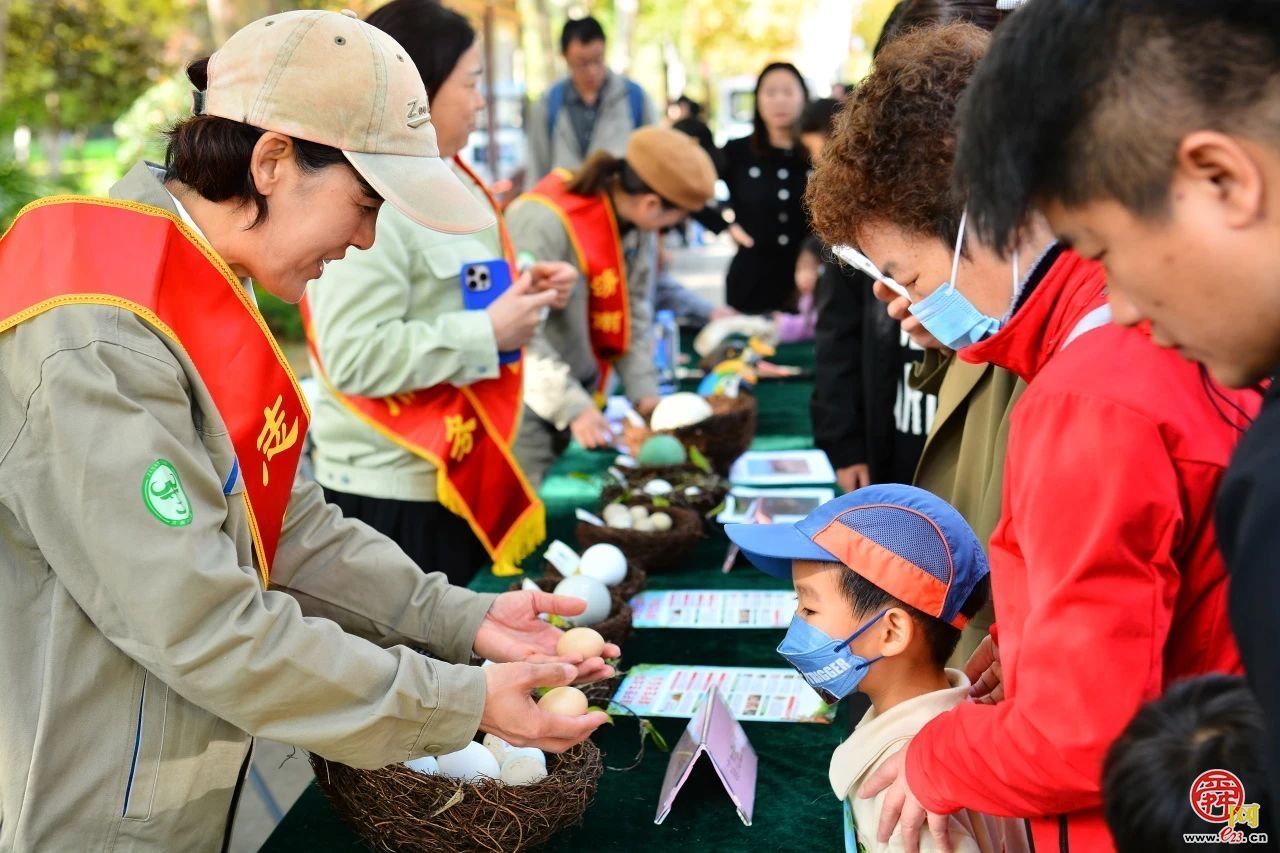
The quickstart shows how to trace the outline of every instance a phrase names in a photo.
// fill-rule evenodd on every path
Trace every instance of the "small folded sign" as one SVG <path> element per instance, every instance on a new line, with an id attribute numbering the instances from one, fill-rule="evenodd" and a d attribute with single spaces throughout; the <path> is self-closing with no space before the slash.
<path id="1" fill-rule="evenodd" d="M 739 817 L 746 826 L 751 826 L 756 784 L 757 757 L 743 729 L 720 696 L 717 688 L 712 687 L 705 693 L 698 709 L 672 752 L 661 790 L 655 824 L 661 824 L 670 813 L 675 797 L 690 775 L 699 757 L 706 754 L 734 805 Z"/>

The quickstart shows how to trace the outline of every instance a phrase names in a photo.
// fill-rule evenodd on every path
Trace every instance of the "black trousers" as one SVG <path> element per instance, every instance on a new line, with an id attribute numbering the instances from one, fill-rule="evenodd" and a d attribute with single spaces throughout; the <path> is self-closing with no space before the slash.
<path id="1" fill-rule="evenodd" d="M 368 497 L 324 488 L 326 500 L 339 507 L 346 517 L 358 519 L 396 542 L 424 572 L 444 572 L 452 584 L 464 586 L 490 561 L 489 556 L 464 519 L 452 513 L 436 502 L 410 501 Z"/>

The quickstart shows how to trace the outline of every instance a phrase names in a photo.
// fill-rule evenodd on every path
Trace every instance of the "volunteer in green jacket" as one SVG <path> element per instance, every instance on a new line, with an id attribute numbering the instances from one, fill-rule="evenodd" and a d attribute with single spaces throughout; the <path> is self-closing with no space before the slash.
<path id="1" fill-rule="evenodd" d="M 669 128 L 645 127 L 632 134 L 623 159 L 604 152 L 595 152 L 578 172 L 553 171 L 512 204 L 507 217 L 517 248 L 539 259 L 571 263 L 581 279 L 565 307 L 552 311 L 528 347 L 524 377 L 525 411 L 516 445 L 516 455 L 530 480 L 537 484 L 571 437 L 588 449 L 611 445 L 613 437 L 600 409 L 615 371 L 633 405 L 645 415 L 657 402 L 658 386 L 653 347 L 647 236 L 676 224 L 704 206 L 713 195 L 717 172 L 709 156 L 691 137 Z"/>
<path id="2" fill-rule="evenodd" d="M 559 750 L 585 738 L 606 716 L 557 717 L 538 710 L 531 688 L 608 674 L 605 663 L 550 658 L 558 634 L 537 612 L 580 609 L 581 602 L 533 593 L 481 596 L 421 572 L 392 542 L 326 504 L 318 487 L 294 478 L 309 412 L 242 279 L 252 278 L 277 297 L 296 301 L 327 260 L 372 243 L 381 196 L 425 225 L 459 232 L 485 227 L 492 219 L 440 161 L 418 72 L 395 41 L 347 14 L 303 10 L 265 18 L 243 29 L 190 75 L 202 92 L 197 113 L 171 131 L 165 168 L 138 164 L 106 199 L 51 198 L 27 207 L 0 243 L 0 625 L 0 676 L 6 695 L 0 723 L 0 850 L 198 851 L 222 848 L 254 736 L 272 737 L 351 765 L 371 767 L 459 749 L 481 730 Z M 505 662 L 483 669 L 464 665 L 474 654 Z"/>
<path id="3" fill-rule="evenodd" d="M 501 569 L 524 558 L 546 536 L 543 508 L 510 453 L 522 406 L 520 358 L 499 359 L 502 353 L 518 353 L 534 333 L 542 311 L 553 304 L 564 305 L 578 274 L 567 262 L 535 264 L 486 309 L 465 310 L 463 268 L 480 261 L 513 262 L 502 222 L 471 235 L 430 231 L 390 205 L 379 212 L 377 244 L 328 266 L 321 286 L 311 288 L 307 300 L 314 372 L 321 380 L 313 427 L 315 475 L 330 502 L 396 541 L 424 571 L 444 571 L 452 583 L 465 584 L 489 561 Z M 485 102 L 480 93 L 481 55 L 472 26 L 460 15 L 432 0 L 393 0 L 367 19 L 402 45 L 423 76 L 441 155 L 481 203 L 493 209 L 492 198 L 459 155 Z M 439 432 L 435 425 L 450 417 L 475 429 Z"/>

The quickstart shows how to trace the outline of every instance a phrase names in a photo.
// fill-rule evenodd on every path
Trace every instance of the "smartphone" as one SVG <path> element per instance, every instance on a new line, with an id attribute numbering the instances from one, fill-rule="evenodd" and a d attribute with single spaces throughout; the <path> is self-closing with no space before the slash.
<path id="1" fill-rule="evenodd" d="M 461 269 L 460 278 L 464 307 L 468 310 L 482 310 L 486 308 L 512 285 L 510 265 L 504 258 L 464 263 Z M 520 359 L 520 350 L 499 352 L 499 364 L 511 363 Z"/>

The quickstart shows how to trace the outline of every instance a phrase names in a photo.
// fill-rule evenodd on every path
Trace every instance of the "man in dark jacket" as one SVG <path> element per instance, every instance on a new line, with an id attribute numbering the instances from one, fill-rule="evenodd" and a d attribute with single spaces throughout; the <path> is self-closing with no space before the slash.
<path id="1" fill-rule="evenodd" d="M 957 172 L 968 193 L 972 219 L 987 239 L 1005 245 L 1035 208 L 1047 215 L 1052 228 L 1082 254 L 1105 264 L 1115 322 L 1128 325 L 1149 321 L 1155 341 L 1203 364 L 1226 386 L 1246 387 L 1275 374 L 1280 362 L 1280 98 L 1278 0 L 1206 3 L 1189 0 L 1128 0 L 1084 4 L 1068 0 L 1036 0 L 1007 21 L 970 86 L 962 110 Z M 1280 673 L 1275 615 L 1280 599 L 1280 405 L 1274 380 L 1261 412 L 1240 443 L 1222 483 L 1216 516 L 1219 541 L 1231 571 L 1230 615 L 1248 677 L 1267 717 L 1270 779 L 1280 781 Z M 1238 417 L 1229 400 L 1217 396 L 1224 420 Z M 1012 114 L 1019 132 L 1008 132 Z"/>

